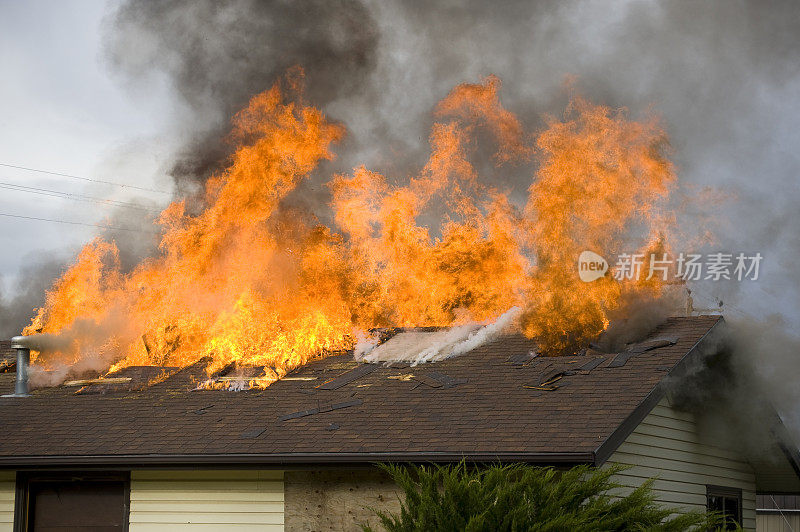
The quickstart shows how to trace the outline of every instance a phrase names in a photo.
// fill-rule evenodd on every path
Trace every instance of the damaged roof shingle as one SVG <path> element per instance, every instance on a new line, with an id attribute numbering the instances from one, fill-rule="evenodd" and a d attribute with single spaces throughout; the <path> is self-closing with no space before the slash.
<path id="1" fill-rule="evenodd" d="M 629 347 L 615 357 L 609 365 L 609 367 L 621 367 L 625 365 L 630 358 L 648 351 L 673 345 L 677 342 L 677 338 L 668 338 L 654 339 L 640 342 Z"/>
<path id="2" fill-rule="evenodd" d="M 363 401 L 359 399 L 353 399 L 353 400 L 323 405 L 310 409 L 291 413 L 279 417 L 279 421 L 286 421 L 297 418 L 309 416 L 320 413 L 361 405 Z"/>
<path id="3" fill-rule="evenodd" d="M 336 390 L 360 378 L 373 372 L 378 367 L 373 364 L 360 364 L 359 366 L 316 387 L 321 390 Z"/>

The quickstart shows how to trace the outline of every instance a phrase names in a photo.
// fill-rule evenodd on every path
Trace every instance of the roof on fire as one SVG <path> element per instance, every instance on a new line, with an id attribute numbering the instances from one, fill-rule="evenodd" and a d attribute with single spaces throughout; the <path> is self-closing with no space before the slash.
<path id="1" fill-rule="evenodd" d="M 514 460 L 541 463 L 602 463 L 665 394 L 665 376 L 679 374 L 700 351 L 722 319 L 716 316 L 668 319 L 644 341 L 619 354 L 592 353 L 574 357 L 529 357 L 535 344 L 520 335 L 505 336 L 459 357 L 420 366 L 356 364 L 351 354 L 324 358 L 313 362 L 266 388 L 241 391 L 196 390 L 196 383 L 205 377 L 202 362 L 184 369 L 128 368 L 118 375 L 122 383 L 81 388 L 63 386 L 34 390 L 29 398 L 0 398 L 3 426 L 0 436 L 0 467 L 77 465 L 208 464 L 290 464 L 351 463 L 380 461 Z M 14 372 L 0 374 L 0 394 L 12 391 Z"/>

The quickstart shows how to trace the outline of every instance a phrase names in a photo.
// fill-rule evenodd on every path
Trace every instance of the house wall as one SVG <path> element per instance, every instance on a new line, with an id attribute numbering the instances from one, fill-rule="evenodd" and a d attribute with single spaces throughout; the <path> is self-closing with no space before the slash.
<path id="1" fill-rule="evenodd" d="M 0 471 L 0 532 L 13 532 L 14 516 L 15 494 L 15 472 Z"/>
<path id="2" fill-rule="evenodd" d="M 354 531 L 361 530 L 359 524 L 367 524 L 380 531 L 379 521 L 370 507 L 386 512 L 399 512 L 400 506 L 399 489 L 385 473 L 376 469 L 365 470 L 307 471 L 287 471 L 285 477 L 285 528 L 287 532 L 334 531 Z"/>
<path id="3" fill-rule="evenodd" d="M 631 467 L 615 477 L 614 481 L 625 486 L 616 493 L 628 493 L 650 478 L 657 477 L 654 486 L 657 503 L 677 510 L 706 510 L 706 485 L 715 485 L 742 489 L 743 527 L 753 531 L 756 526 L 755 503 L 756 480 L 753 468 L 736 452 L 701 441 L 693 415 L 673 410 L 666 399 L 659 403 L 610 458 L 608 462 L 626 465 Z M 303 531 L 360 530 L 359 523 L 375 526 L 379 523 L 370 508 L 393 512 L 399 511 L 399 490 L 385 474 L 376 470 L 337 471 L 287 471 L 285 475 L 285 523 L 287 531 Z"/>
<path id="4" fill-rule="evenodd" d="M 399 511 L 399 490 L 385 474 L 377 469 L 361 470 L 337 470 L 316 471 L 201 470 L 193 471 L 132 471 L 130 488 L 130 532 L 147 532 L 167 529 L 187 532 L 219 530 L 284 530 L 291 531 L 360 530 L 359 524 L 377 525 L 378 521 L 371 508 L 392 512 Z M 756 479 L 752 467 L 736 453 L 700 439 L 693 415 L 672 409 L 666 399 L 659 403 L 610 458 L 609 462 L 632 466 L 614 479 L 628 492 L 649 478 L 658 477 L 654 485 L 658 503 L 678 509 L 705 510 L 707 484 L 743 489 L 743 526 L 753 531 L 756 527 L 755 502 Z M 13 472 L 0 472 L 0 532 L 11 532 L 13 525 L 15 486 Z M 763 515 L 759 517 L 759 530 L 773 530 Z"/>
<path id="5" fill-rule="evenodd" d="M 610 458 L 608 462 L 628 465 L 632 467 L 616 477 L 616 481 L 626 487 L 624 492 L 639 486 L 648 478 L 657 477 L 654 486 L 658 502 L 665 506 L 689 510 L 706 510 L 706 485 L 715 485 L 742 489 L 742 507 L 743 527 L 748 530 L 756 529 L 755 503 L 756 479 L 752 467 L 737 453 L 700 440 L 694 415 L 672 409 L 666 397 L 650 413 Z"/>
<path id="6" fill-rule="evenodd" d="M 800 530 L 800 515 L 796 512 L 783 512 L 783 514 L 776 512 L 763 513 L 759 512 L 756 516 L 756 530 L 759 532 L 794 532 Z"/>
<path id="7" fill-rule="evenodd" d="M 283 472 L 246 470 L 216 471 L 201 471 L 135 471 L 131 472 L 129 531 L 134 532 L 145 532 L 166 530 L 193 532 L 227 530 L 236 531 L 283 531 L 284 515 L 284 493 Z"/>

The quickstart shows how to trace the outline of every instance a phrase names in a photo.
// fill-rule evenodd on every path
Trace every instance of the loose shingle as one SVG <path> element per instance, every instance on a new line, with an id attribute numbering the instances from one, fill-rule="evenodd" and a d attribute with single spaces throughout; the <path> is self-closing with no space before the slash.
<path id="1" fill-rule="evenodd" d="M 673 345 L 677 342 L 677 338 L 670 337 L 650 340 L 638 343 L 630 347 L 616 356 L 609 365 L 609 367 L 623 367 L 627 362 L 632 357 L 651 350 Z"/>
<path id="2" fill-rule="evenodd" d="M 526 365 L 532 362 L 535 358 L 533 354 L 529 353 L 523 354 L 515 354 L 510 356 L 505 362 L 515 365 Z"/>
<path id="3" fill-rule="evenodd" d="M 336 390 L 360 378 L 373 372 L 378 366 L 374 364 L 360 364 L 359 366 L 316 387 L 321 390 Z"/>
<path id="4" fill-rule="evenodd" d="M 329 404 L 319 406 L 315 408 L 294 412 L 280 417 L 278 421 L 285 421 L 302 417 L 304 417 L 320 413 L 361 405 L 364 402 L 360 399 L 353 399 L 353 400 Z"/>
<path id="5" fill-rule="evenodd" d="M 596 368 L 605 361 L 605 357 L 598 357 L 583 364 L 579 369 L 581 371 L 590 371 Z"/>
<path id="6" fill-rule="evenodd" d="M 254 428 L 249 430 L 242 433 L 240 437 L 247 439 L 253 439 L 258 437 L 266 431 L 266 428 Z"/>
<path id="7" fill-rule="evenodd" d="M 454 378 L 449 375 L 443 373 L 430 371 L 427 375 L 429 378 L 433 379 L 441 384 L 445 388 L 451 388 L 458 385 L 467 383 L 469 379 L 465 378 Z"/>
<path id="8" fill-rule="evenodd" d="M 433 388 L 440 388 L 443 384 L 438 380 L 426 374 L 421 373 L 413 374 L 413 379 L 421 383 Z"/>

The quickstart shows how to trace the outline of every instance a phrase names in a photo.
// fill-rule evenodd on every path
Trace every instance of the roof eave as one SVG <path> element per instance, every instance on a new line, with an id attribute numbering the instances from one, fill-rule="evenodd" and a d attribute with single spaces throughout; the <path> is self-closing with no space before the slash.
<path id="1" fill-rule="evenodd" d="M 535 453 L 515 452 L 511 453 L 479 452 L 475 453 L 425 452 L 385 453 L 369 452 L 365 453 L 300 453 L 278 454 L 198 454 L 96 455 L 62 456 L 10 456 L 0 457 L 0 469 L 21 469 L 107 467 L 119 468 L 203 466 L 208 468 L 238 466 L 261 466 L 272 468 L 320 465 L 364 465 L 382 462 L 424 463 L 450 463 L 464 460 L 470 463 L 502 463 L 521 462 L 539 465 L 566 466 L 594 463 L 595 455 L 591 452 L 541 452 Z"/>

